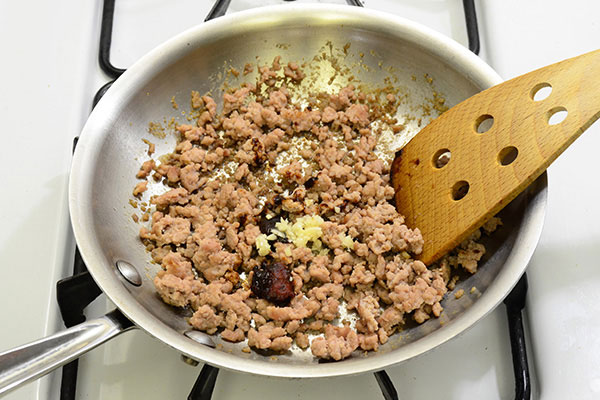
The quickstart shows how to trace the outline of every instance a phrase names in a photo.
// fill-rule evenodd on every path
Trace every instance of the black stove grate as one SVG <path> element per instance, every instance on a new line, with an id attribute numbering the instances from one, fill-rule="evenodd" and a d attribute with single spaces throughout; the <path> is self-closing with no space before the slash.
<path id="1" fill-rule="evenodd" d="M 515 400 L 531 400 L 531 386 L 525 341 L 525 333 L 522 318 L 522 311 L 525 306 L 527 290 L 527 278 L 525 273 L 514 289 L 504 301 L 506 307 L 515 381 Z M 76 248 L 72 276 L 61 280 L 57 284 L 57 300 L 65 326 L 70 327 L 85 321 L 84 309 L 102 293 L 87 270 L 78 249 Z M 104 0 L 100 38 L 99 59 L 100 68 L 112 79 L 101 87 L 95 95 L 93 101 L 93 108 L 114 82 L 126 70 L 114 66 L 110 60 L 110 56 L 115 6 L 115 0 Z M 218 369 L 205 363 L 189 395 L 187 400 L 211 400 L 219 369 Z M 474 0 L 463 0 L 464 11 L 469 48 L 475 55 L 480 53 L 480 41 Z M 74 400 L 76 395 L 78 360 L 75 360 L 63 367 L 60 392 L 60 400 Z M 384 370 L 373 373 L 385 400 L 398 400 L 398 395 L 393 383 L 388 374 Z M 204 21 L 207 21 L 224 15 L 229 7 L 231 0 L 217 0 Z M 361 0 L 345 0 L 349 5 L 363 7 Z M 74 151 L 78 138 L 75 138 L 73 144 Z"/>

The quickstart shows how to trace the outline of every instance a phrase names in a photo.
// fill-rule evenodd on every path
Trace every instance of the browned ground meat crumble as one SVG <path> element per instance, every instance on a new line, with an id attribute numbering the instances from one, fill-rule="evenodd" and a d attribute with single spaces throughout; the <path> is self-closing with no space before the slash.
<path id="1" fill-rule="evenodd" d="M 162 268 L 153 281 L 163 301 L 176 307 L 190 307 L 194 313 L 188 322 L 195 328 L 233 342 L 246 341 L 250 348 L 284 352 L 295 342 L 301 349 L 311 348 L 313 356 L 341 361 L 358 349 L 375 350 L 410 319 L 420 323 L 442 312 L 441 299 L 455 282 L 450 269 L 460 266 L 472 274 L 486 249 L 477 242 L 479 231 L 450 255 L 429 268 L 412 257 L 422 252 L 423 240 L 418 229 L 409 229 L 391 203 L 394 193 L 389 177 L 389 165 L 373 153 L 379 137 L 371 125 L 383 112 L 372 98 L 349 85 L 333 95 L 320 95 L 317 103 L 302 107 L 292 102 L 289 89 L 305 77 L 297 63 L 281 66 L 277 57 L 271 66 L 258 67 L 259 80 L 224 95 L 221 113 L 212 97 L 192 91 L 191 106 L 198 114 L 197 124 L 177 126 L 181 139 L 173 152 L 158 165 L 152 160 L 144 162 L 136 177 L 146 179 L 151 173 L 171 189 L 150 199 L 155 208 L 149 228 L 141 228 L 140 237 Z M 292 285 L 280 283 L 275 293 L 260 299 L 251 289 L 254 271 L 260 271 L 265 281 L 290 277 Z M 339 316 L 341 306 L 357 316 L 355 324 Z M 144 180 L 133 190 L 136 196 L 147 188 Z M 499 221 L 491 220 L 484 230 L 493 230 Z M 395 96 L 388 94 L 383 102 L 396 103 Z M 283 158 L 295 147 L 296 157 Z M 280 272 L 268 274 L 274 263 Z M 292 232 L 295 222 L 302 235 Z M 302 137 L 304 146 L 292 141 Z M 323 334 L 310 341 L 309 334 Z M 275 304 L 264 298 L 278 299 Z M 252 70 L 246 65 L 244 75 Z"/>

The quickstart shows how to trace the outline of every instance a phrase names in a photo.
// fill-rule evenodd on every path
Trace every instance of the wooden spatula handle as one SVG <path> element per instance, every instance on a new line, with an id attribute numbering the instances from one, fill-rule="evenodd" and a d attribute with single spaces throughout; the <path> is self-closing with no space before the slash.
<path id="1" fill-rule="evenodd" d="M 426 243 L 420 258 L 427 264 L 433 262 L 456 246 L 512 200 L 540 175 L 570 144 L 600 116 L 600 50 L 557 63 L 518 77 L 484 91 L 455 106 L 428 125 L 409 142 L 394 161 L 392 168 L 398 211 L 406 216 L 408 226 L 420 228 Z M 540 88 L 551 92 L 547 98 L 540 100 Z M 449 162 L 440 168 L 449 153 Z M 564 120 L 557 122 L 565 114 Z M 443 152 L 442 160 L 437 160 Z"/>

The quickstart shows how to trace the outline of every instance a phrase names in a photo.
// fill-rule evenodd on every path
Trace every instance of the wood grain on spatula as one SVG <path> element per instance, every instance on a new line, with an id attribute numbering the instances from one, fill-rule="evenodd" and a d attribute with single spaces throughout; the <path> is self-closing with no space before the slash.
<path id="1" fill-rule="evenodd" d="M 531 183 L 586 129 L 600 116 L 600 49 L 583 55 L 548 66 L 510 80 L 486 90 L 466 100 L 447 111 L 424 128 L 397 155 L 392 166 L 392 179 L 398 211 L 405 216 L 407 225 L 421 230 L 425 243 L 420 259 L 429 265 L 451 250 L 511 201 Z M 551 89 L 549 96 L 542 98 Z"/>

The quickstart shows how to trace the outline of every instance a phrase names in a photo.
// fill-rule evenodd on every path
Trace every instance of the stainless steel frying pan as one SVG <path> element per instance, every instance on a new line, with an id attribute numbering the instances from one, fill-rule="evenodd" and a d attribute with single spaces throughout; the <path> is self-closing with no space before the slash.
<path id="1" fill-rule="evenodd" d="M 175 37 L 146 55 L 115 82 L 91 115 L 84 128 L 74 156 L 70 178 L 69 203 L 74 234 L 84 260 L 95 281 L 120 310 L 28 345 L 0 354 L 0 394 L 40 376 L 80 355 L 129 328 L 139 328 L 191 358 L 231 370 L 281 377 L 319 377 L 355 374 L 381 369 L 419 355 L 443 343 L 464 331 L 496 307 L 515 285 L 525 269 L 541 233 L 546 204 L 546 174 L 503 211 L 504 227 L 485 243 L 489 250 L 479 272 L 458 285 L 468 293 L 471 287 L 477 287 L 476 295 L 466 295 L 459 299 L 450 296 L 443 303 L 445 310 L 442 317 L 398 333 L 376 352 L 358 354 L 336 363 L 318 363 L 308 351 L 293 350 L 274 359 L 255 353 L 247 354 L 241 351 L 244 344 L 233 344 L 202 334 L 194 336 L 184 318 L 185 313 L 163 303 L 155 292 L 152 279 L 158 267 L 149 263 L 149 257 L 138 239 L 138 225 L 132 222 L 128 200 L 136 182 L 135 173 L 146 156 L 142 138 L 148 138 L 147 123 L 174 114 L 169 99 L 174 95 L 183 102 L 192 89 L 202 92 L 216 88 L 223 82 L 214 71 L 223 71 L 224 64 L 240 67 L 259 58 L 263 64 L 280 55 L 287 60 L 299 61 L 317 54 L 328 41 L 336 48 L 351 44 L 345 63 L 355 63 L 363 52 L 362 62 L 365 66 L 354 72 L 359 81 L 376 85 L 381 82 L 392 68 L 400 86 L 411 96 L 402 111 L 417 110 L 431 93 L 432 85 L 422 78 L 425 72 L 434 79 L 434 89 L 443 95 L 450 106 L 501 81 L 500 77 L 484 62 L 456 42 L 418 24 L 387 14 L 354 7 L 326 5 L 287 5 L 262 8 L 233 14 L 195 27 Z M 158 155 L 172 151 L 176 138 L 169 137 L 156 142 Z M 129 280 L 116 267 L 121 261 L 130 264 L 132 271 L 122 266 Z M 417 125 L 408 128 L 414 134 L 418 129 Z"/>

